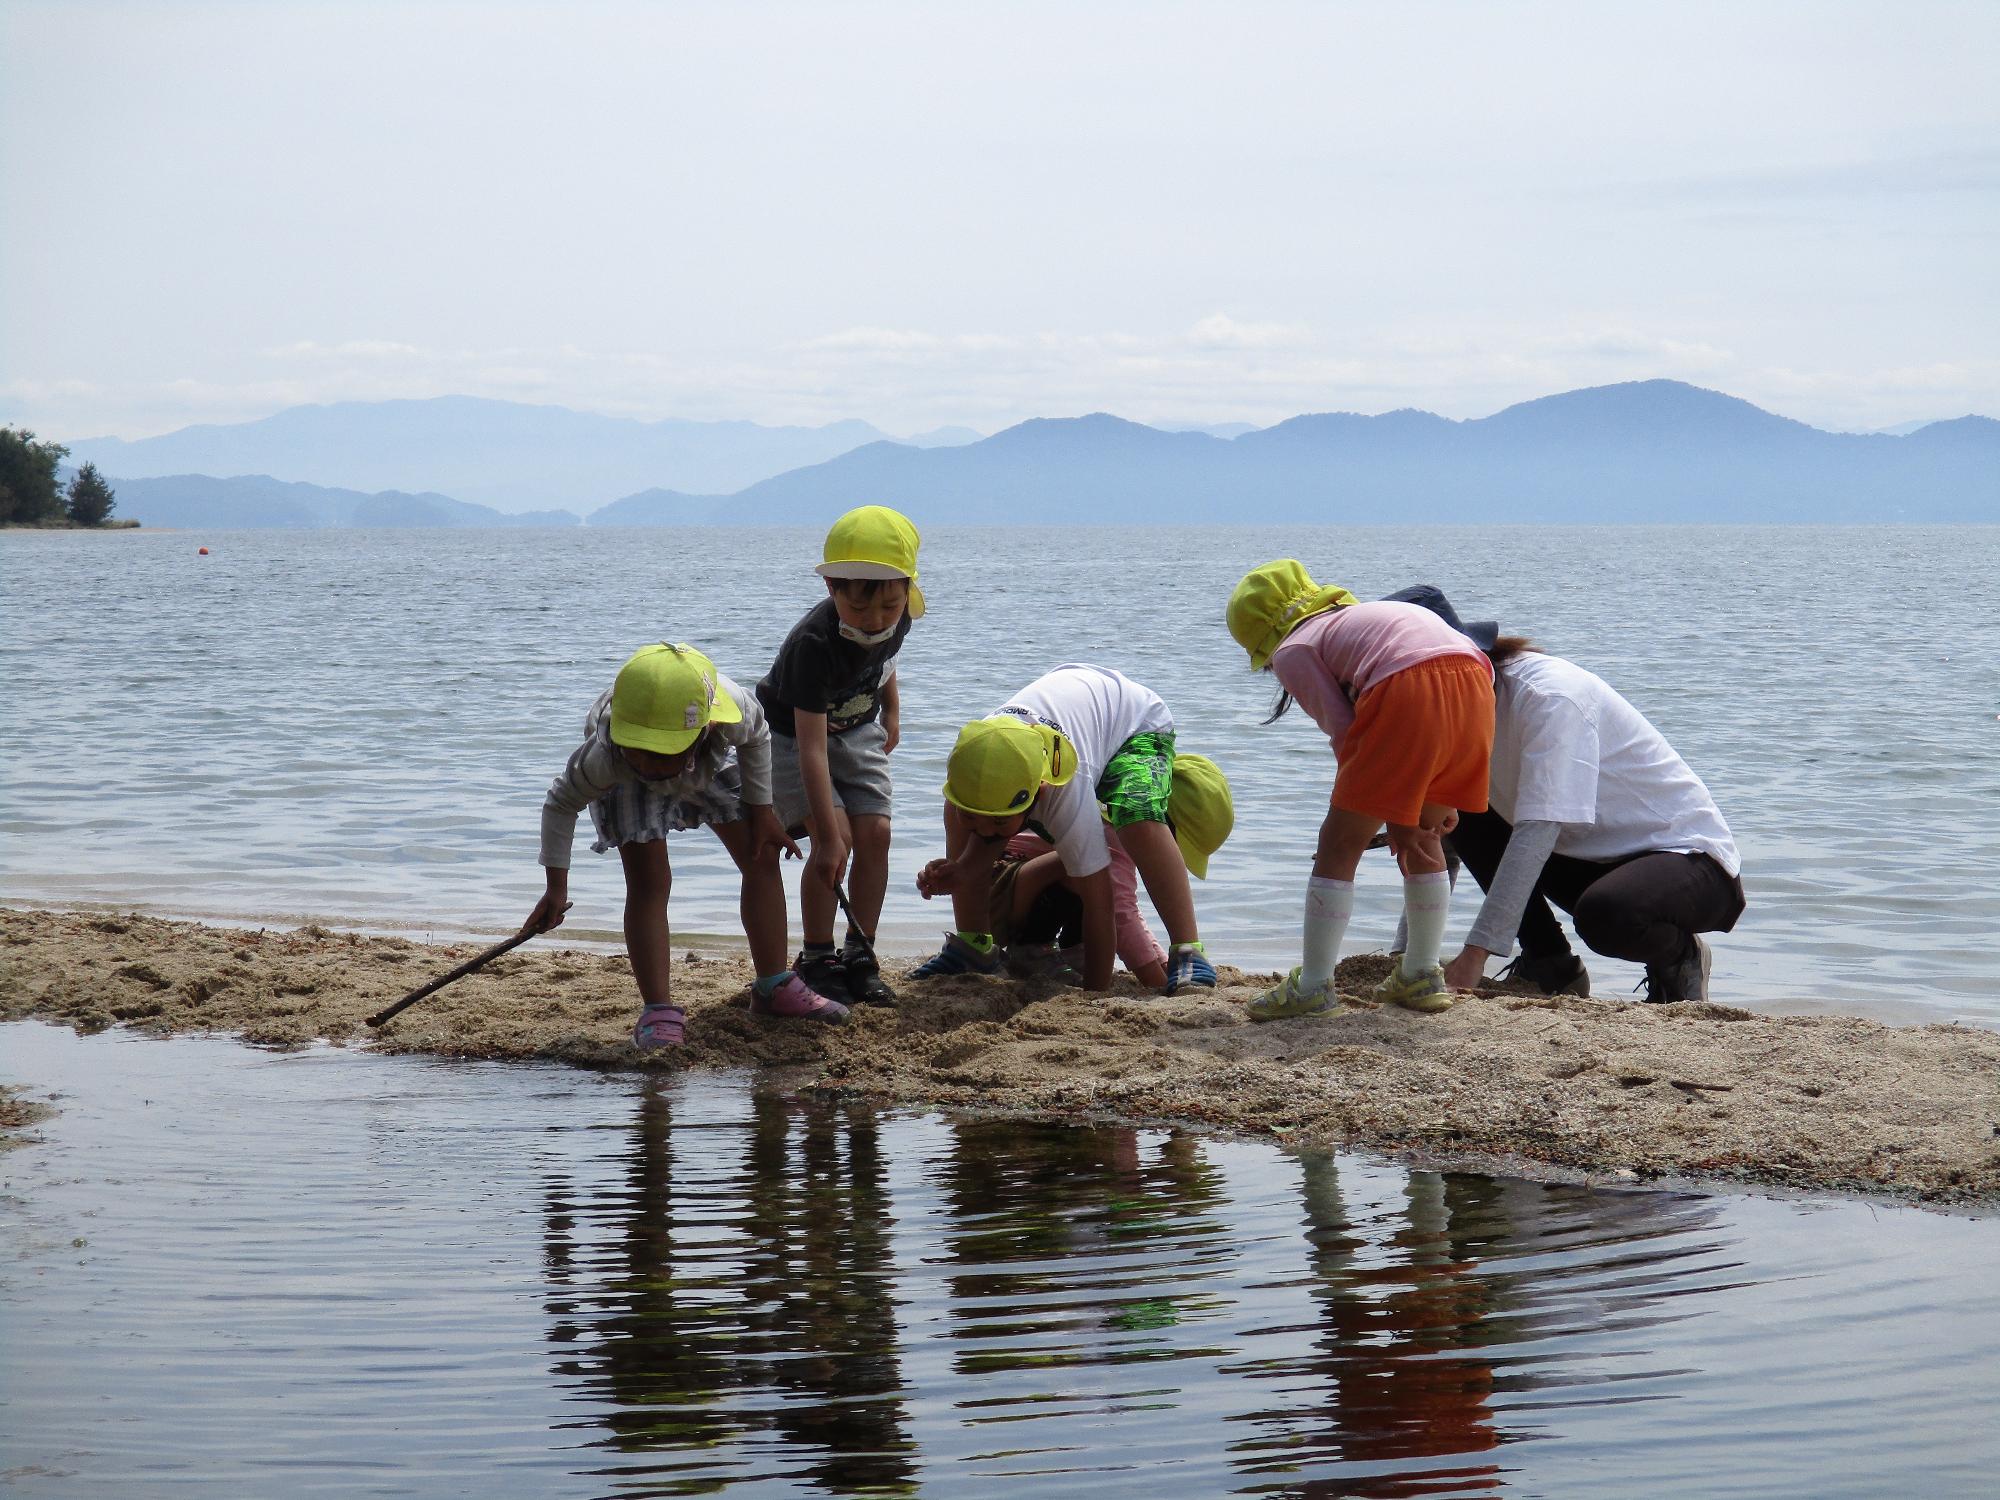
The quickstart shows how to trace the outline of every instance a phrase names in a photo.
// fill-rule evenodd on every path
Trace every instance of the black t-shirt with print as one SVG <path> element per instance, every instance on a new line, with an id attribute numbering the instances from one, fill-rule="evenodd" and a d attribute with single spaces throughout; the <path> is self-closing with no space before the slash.
<path id="1" fill-rule="evenodd" d="M 887 664 L 895 657 L 912 623 L 906 610 L 889 641 L 870 648 L 842 637 L 836 605 L 830 597 L 809 611 L 786 637 L 768 674 L 757 684 L 756 693 L 774 733 L 796 738 L 795 711 L 826 713 L 829 734 L 837 734 L 872 721 L 878 716 L 880 689 Z"/>

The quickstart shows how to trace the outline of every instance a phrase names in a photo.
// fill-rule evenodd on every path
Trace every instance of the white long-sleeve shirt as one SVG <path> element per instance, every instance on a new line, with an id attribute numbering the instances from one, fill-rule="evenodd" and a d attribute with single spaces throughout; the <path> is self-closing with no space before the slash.
<path id="1" fill-rule="evenodd" d="M 770 732 L 758 699 L 718 671 L 716 689 L 728 695 L 741 712 L 740 723 L 710 723 L 684 773 L 668 781 L 648 782 L 631 769 L 609 737 L 609 688 L 595 701 L 585 720 L 585 739 L 549 787 L 541 814 L 541 865 L 551 868 L 569 868 L 577 819 L 587 807 L 617 785 L 639 783 L 668 795 L 704 791 L 734 754 L 739 768 L 742 799 L 746 806 L 770 805 L 772 800 Z"/>

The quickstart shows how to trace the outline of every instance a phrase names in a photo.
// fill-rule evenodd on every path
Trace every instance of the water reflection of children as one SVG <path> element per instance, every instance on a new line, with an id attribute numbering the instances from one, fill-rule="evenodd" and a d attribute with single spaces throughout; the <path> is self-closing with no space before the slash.
<path id="1" fill-rule="evenodd" d="M 861 1106 L 813 1105 L 800 1111 L 773 1094 L 754 1097 L 741 1171 L 711 1176 L 718 1130 L 702 1130 L 704 1168 L 676 1160 L 671 1085 L 649 1078 L 638 1101 L 624 1190 L 581 1205 L 574 1191 L 550 1191 L 546 1234 L 552 1340 L 566 1347 L 556 1371 L 603 1405 L 612 1443 L 627 1451 L 690 1456 L 673 1462 L 692 1489 L 706 1486 L 690 1471 L 707 1454 L 713 1480 L 740 1461 L 716 1451 L 756 1433 L 777 1436 L 784 1466 L 829 1494 L 914 1494 L 916 1472 L 899 1368 L 886 1180 L 872 1112 Z M 595 1247 L 576 1244 L 572 1226 L 608 1205 L 616 1234 L 601 1262 L 578 1265 Z M 722 1234 L 717 1210 L 741 1204 L 740 1235 Z"/>
<path id="2" fill-rule="evenodd" d="M 1410 1172 L 1405 1191 L 1406 1226 L 1391 1237 L 1400 1253 L 1387 1263 L 1367 1251 L 1374 1248 L 1351 1220 L 1341 1196 L 1335 1156 L 1312 1152 L 1301 1159 L 1314 1300 L 1320 1303 L 1323 1331 L 1314 1368 L 1332 1379 L 1332 1396 L 1319 1411 L 1331 1429 L 1313 1444 L 1339 1460 L 1344 1471 L 1339 1481 L 1301 1486 L 1300 1495 L 1399 1497 L 1435 1493 L 1448 1482 L 1452 1493 L 1499 1492 L 1499 1465 L 1468 1460 L 1500 1446 L 1490 1406 L 1495 1372 L 1479 1346 L 1491 1341 L 1492 1286 L 1477 1273 L 1466 1225 L 1486 1220 L 1484 1197 L 1498 1186 L 1485 1178 Z M 1287 1415 L 1271 1414 L 1288 1428 L 1282 1446 L 1296 1454 L 1301 1441 Z"/>

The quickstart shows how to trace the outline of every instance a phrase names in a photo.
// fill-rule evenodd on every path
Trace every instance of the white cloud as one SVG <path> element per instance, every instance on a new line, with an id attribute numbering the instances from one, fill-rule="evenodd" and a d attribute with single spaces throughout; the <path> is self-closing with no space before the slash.
<path id="1" fill-rule="evenodd" d="M 1620 319 L 1550 328 L 1411 326 L 1327 339 L 1296 323 L 1242 321 L 1220 312 L 1165 332 L 1043 330 L 1029 335 L 855 326 L 746 356 L 697 358 L 650 350 L 594 350 L 581 346 L 441 350 L 392 339 L 309 341 L 265 351 L 265 375 L 237 382 L 190 379 L 120 386 L 81 380 L 15 380 L 0 387 L 6 417 L 64 436 L 140 436 L 196 422 L 246 420 L 295 404 L 466 394 L 561 405 L 628 416 L 816 423 L 861 416 L 892 432 L 963 423 L 990 431 L 1029 417 L 1106 410 L 1147 422 L 1272 421 L 1303 412 L 1421 407 L 1454 417 L 1483 416 L 1513 402 L 1587 385 L 1666 376 L 1711 386 L 1820 426 L 1863 429 L 1971 411 L 2000 412 L 2000 361 L 1948 361 L 1867 370 L 1763 365 L 1700 337 Z"/>
<path id="2" fill-rule="evenodd" d="M 1271 322 L 1242 322 L 1222 313 L 1215 313 L 1199 321 L 1187 334 L 1188 341 L 1196 347 L 1212 349 L 1261 349 L 1306 347 L 1312 343 L 1312 332 L 1303 325 Z"/>

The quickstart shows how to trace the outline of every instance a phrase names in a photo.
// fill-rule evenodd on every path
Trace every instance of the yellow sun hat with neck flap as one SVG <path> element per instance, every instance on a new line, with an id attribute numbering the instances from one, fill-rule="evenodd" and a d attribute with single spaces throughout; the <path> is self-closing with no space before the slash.
<path id="1" fill-rule="evenodd" d="M 913 621 L 925 613 L 925 599 L 917 583 L 917 555 L 921 537 L 912 523 L 899 512 L 881 505 L 868 505 L 849 511 L 836 521 L 825 539 L 822 562 L 815 570 L 828 579 L 906 579 L 908 583 L 907 613 Z"/>
<path id="2" fill-rule="evenodd" d="M 1167 813 L 1189 874 L 1206 880 L 1209 859 L 1229 837 L 1234 823 L 1233 799 L 1229 783 L 1220 768 L 1208 757 L 1189 753 L 1175 753 Z"/>
<path id="3" fill-rule="evenodd" d="M 620 669 L 612 690 L 609 733 L 613 744 L 672 756 L 686 750 L 710 722 L 726 724 L 741 722 L 741 711 L 729 694 L 718 689 L 718 672 L 708 657 L 688 644 L 657 643 L 641 648 Z"/>
<path id="4" fill-rule="evenodd" d="M 1077 772 L 1077 757 L 1072 743 L 1055 727 L 1003 713 L 965 724 L 948 759 L 944 796 L 962 811 L 975 816 L 1004 818 L 1026 813 L 1043 785 L 1065 785 Z"/>
<path id="5" fill-rule="evenodd" d="M 1272 652 L 1297 625 L 1317 614 L 1359 602 L 1351 592 L 1338 586 L 1317 584 L 1297 559 L 1283 559 L 1260 566 L 1245 575 L 1231 594 L 1225 615 L 1230 635 L 1250 654 L 1252 670 L 1263 670 Z"/>

